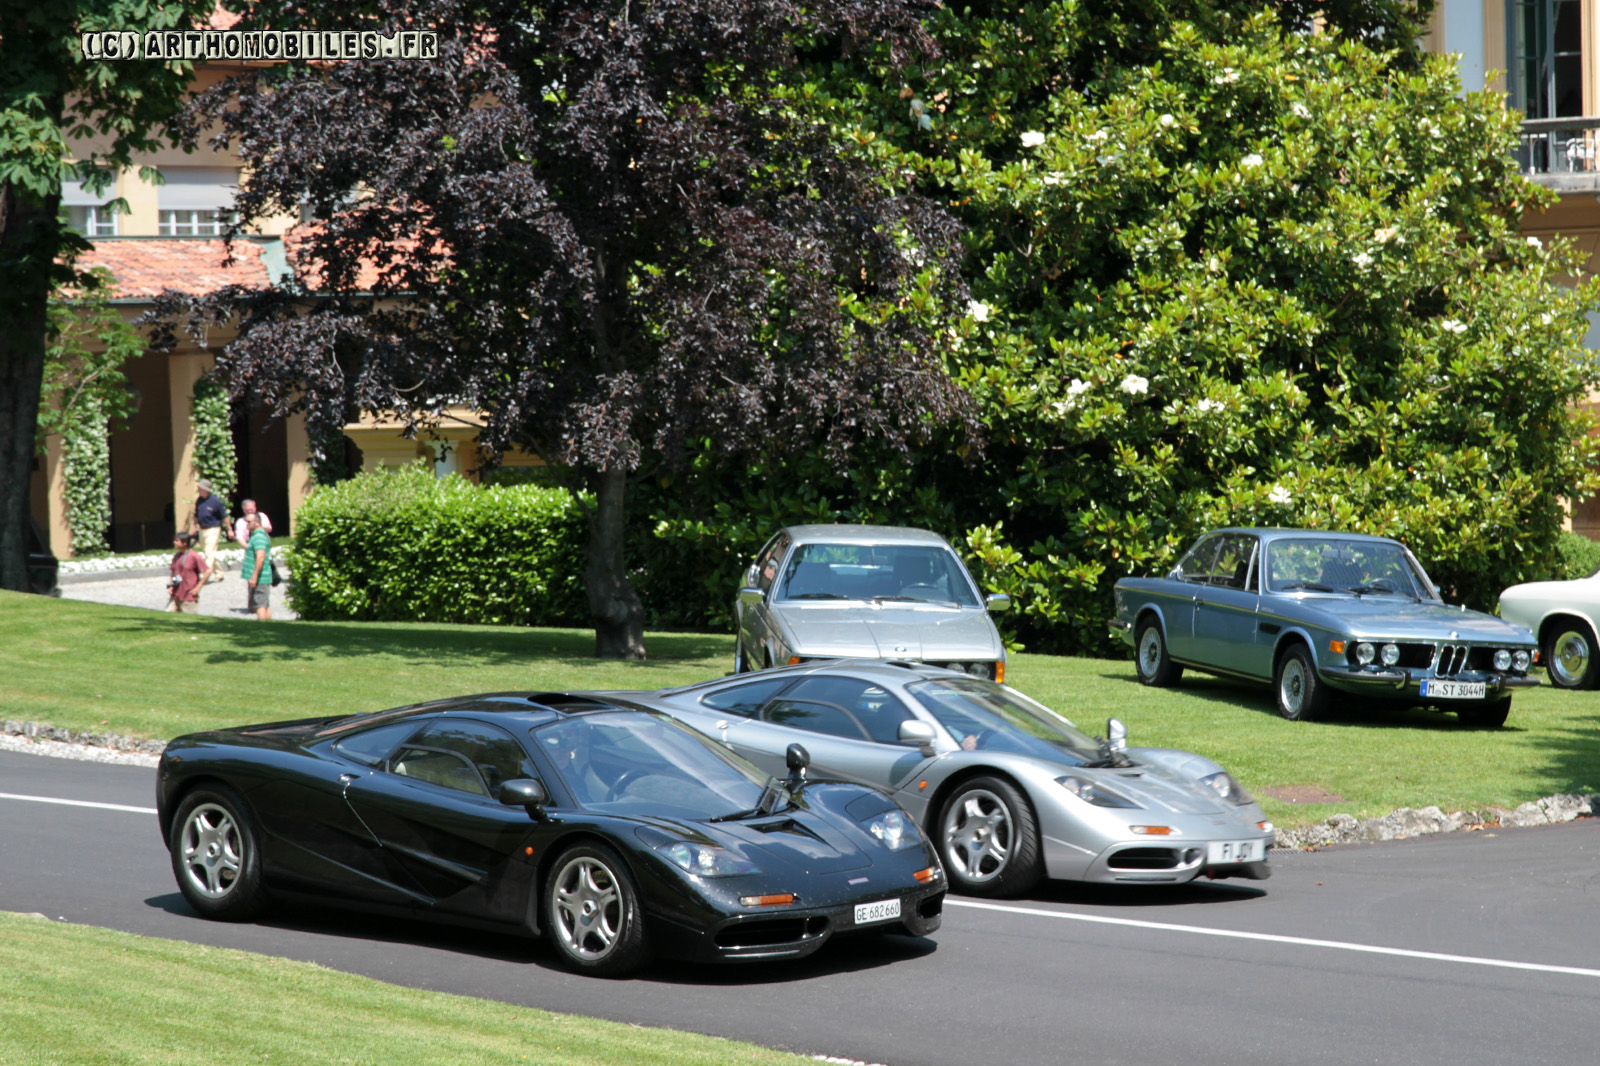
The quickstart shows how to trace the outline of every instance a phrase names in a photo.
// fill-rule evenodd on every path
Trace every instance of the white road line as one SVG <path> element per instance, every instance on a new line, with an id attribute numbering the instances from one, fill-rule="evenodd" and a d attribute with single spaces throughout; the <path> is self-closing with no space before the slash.
<path id="1" fill-rule="evenodd" d="M 116 804 L 93 802 L 5 793 L 0 793 L 0 799 L 6 799 L 74 806 L 154 815 L 158 813 L 155 808 L 151 808 Z"/>
<path id="2" fill-rule="evenodd" d="M 1595 977 L 1600 977 L 1600 969 L 1553 965 L 1402 949 L 1337 941 L 1219 929 L 1015 906 L 947 899 L 945 905 L 1112 925 L 1343 950 L 1357 952 L 1521 970 Z"/>

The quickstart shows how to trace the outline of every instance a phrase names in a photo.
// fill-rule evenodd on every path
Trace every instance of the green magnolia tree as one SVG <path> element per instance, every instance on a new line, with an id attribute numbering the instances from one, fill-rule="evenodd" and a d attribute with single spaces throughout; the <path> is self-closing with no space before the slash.
<path id="1" fill-rule="evenodd" d="M 965 546 L 983 582 L 1014 594 L 1013 633 L 1037 650 L 1106 651 L 1114 580 L 1167 568 L 1201 530 L 1225 524 L 1322 527 L 1393 535 L 1411 544 L 1449 594 L 1487 608 L 1506 584 L 1549 575 L 1561 522 L 1561 501 L 1593 490 L 1595 449 L 1574 406 L 1597 376 L 1583 339 L 1598 293 L 1569 248 L 1522 237 L 1520 218 L 1553 198 L 1518 175 L 1515 116 L 1493 94 L 1461 94 L 1453 61 L 1383 44 L 1411 39 L 1403 5 L 1330 8 L 1331 33 L 1304 33 L 1305 14 L 1202 4 L 1067 3 L 944 8 L 930 26 L 942 55 L 900 77 L 839 75 L 857 86 L 849 108 L 837 112 L 840 135 L 871 142 L 966 222 L 969 315 L 948 338 L 959 380 L 978 399 L 988 443 L 975 469 L 954 445 L 923 450 L 910 470 L 891 470 L 862 455 L 858 484 L 812 477 L 792 492 L 809 515 L 930 523 Z M 663 501 L 657 537 L 699 539 L 720 523 L 715 505 Z M 762 480 L 704 480 L 736 512 L 762 506 Z M 728 525 L 746 546 L 755 531 Z M 765 484 L 796 484 L 767 471 Z"/>

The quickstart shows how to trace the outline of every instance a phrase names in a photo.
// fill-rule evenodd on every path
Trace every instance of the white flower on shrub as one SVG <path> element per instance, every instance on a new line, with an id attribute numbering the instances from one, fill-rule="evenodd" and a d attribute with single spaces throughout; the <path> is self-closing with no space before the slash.
<path id="1" fill-rule="evenodd" d="M 968 306 L 968 314 L 975 321 L 980 323 L 988 321 L 992 309 L 987 304 L 977 300 L 970 300 Z"/>
<path id="2" fill-rule="evenodd" d="M 1034 148 L 1043 145 L 1045 141 L 1045 137 L 1044 133 L 1037 131 L 1026 131 L 1021 134 L 1021 143 L 1024 148 Z"/>
<path id="3" fill-rule="evenodd" d="M 1261 166 L 1263 161 L 1262 157 L 1256 153 L 1252 153 L 1242 158 L 1240 162 L 1241 166 L 1247 168 L 1252 168 Z"/>
<path id="4" fill-rule="evenodd" d="M 1297 117 L 1303 119 L 1308 119 L 1311 117 L 1310 112 L 1301 102 L 1295 102 L 1291 108 L 1292 113 Z"/>
<path id="5" fill-rule="evenodd" d="M 1239 75 L 1238 71 L 1231 67 L 1227 67 L 1218 75 L 1214 79 L 1215 84 L 1229 84 L 1237 82 Z"/>
<path id="6" fill-rule="evenodd" d="M 1458 335 L 1466 332 L 1467 328 L 1466 324 L 1460 321 L 1452 319 L 1446 319 L 1441 322 L 1441 328 L 1447 332 Z"/>
<path id="7" fill-rule="evenodd" d="M 1289 504 L 1292 500 L 1292 495 L 1287 488 L 1277 484 L 1271 491 L 1268 496 L 1269 501 L 1275 504 L 1284 505 Z"/>
<path id="8" fill-rule="evenodd" d="M 1173 115 L 1169 113 L 1165 113 L 1160 116 L 1158 121 L 1163 128 L 1169 129 L 1175 126 L 1177 121 Z"/>
<path id="9" fill-rule="evenodd" d="M 1385 244 L 1395 240 L 1399 237 L 1398 228 L 1393 226 L 1380 228 L 1374 231 L 1373 237 L 1376 242 Z M 1403 237 L 1399 242 L 1403 244 Z"/>
<path id="10" fill-rule="evenodd" d="M 1109 134 L 1108 130 L 1102 128 L 1097 130 L 1093 134 L 1088 135 L 1087 140 L 1094 143 L 1104 142 L 1108 138 Z"/>
<path id="11" fill-rule="evenodd" d="M 1364 269 L 1371 265 L 1373 261 L 1372 257 L 1364 251 L 1351 257 L 1351 262 L 1359 268 Z"/>
<path id="12" fill-rule="evenodd" d="M 1091 388 L 1091 383 L 1082 380 L 1078 378 L 1074 378 L 1067 388 L 1067 395 L 1070 400 L 1076 400 Z"/>
<path id="13" fill-rule="evenodd" d="M 1528 245 L 1535 248 L 1542 247 L 1542 241 L 1537 236 L 1530 236 L 1526 239 Z"/>
<path id="14" fill-rule="evenodd" d="M 1225 406 L 1223 402 L 1209 398 L 1199 400 L 1195 405 L 1195 410 L 1201 414 L 1209 414 L 1214 412 L 1223 410 Z"/>
<path id="15" fill-rule="evenodd" d="M 1130 395 L 1140 395 L 1148 393 L 1149 380 L 1139 375 L 1130 374 L 1121 381 L 1119 388 L 1124 392 Z"/>
<path id="16" fill-rule="evenodd" d="M 1056 172 L 1051 172 L 1044 175 L 1042 179 L 1043 183 L 1047 185 L 1057 185 L 1061 183 L 1062 179 L 1062 175 Z"/>

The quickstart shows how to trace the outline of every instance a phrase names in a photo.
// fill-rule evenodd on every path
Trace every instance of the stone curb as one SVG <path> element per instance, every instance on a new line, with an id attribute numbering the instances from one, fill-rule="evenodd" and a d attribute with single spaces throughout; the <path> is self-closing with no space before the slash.
<path id="1" fill-rule="evenodd" d="M 1275 847 L 1309 850 L 1339 844 L 1398 839 L 1447 832 L 1495 827 L 1520 827 L 1563 823 L 1600 814 L 1600 795 L 1557 794 L 1521 804 L 1512 810 L 1494 806 L 1475 811 L 1459 811 L 1447 814 L 1435 805 L 1419 809 L 1401 808 L 1383 816 L 1361 819 L 1346 813 L 1333 814 L 1321 824 L 1277 831 Z"/>
<path id="2" fill-rule="evenodd" d="M 142 740 L 111 733 L 77 732 L 39 722 L 25 722 L 6 720 L 0 728 L 0 732 L 8 735 L 63 742 L 145 754 L 159 755 L 164 751 L 167 740 Z"/>

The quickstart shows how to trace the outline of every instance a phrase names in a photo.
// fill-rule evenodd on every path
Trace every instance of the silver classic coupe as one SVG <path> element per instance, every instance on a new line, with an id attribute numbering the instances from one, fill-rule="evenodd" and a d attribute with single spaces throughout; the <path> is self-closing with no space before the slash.
<path id="1" fill-rule="evenodd" d="M 1043 877 L 1101 883 L 1186 883 L 1198 877 L 1266 879 L 1274 829 L 1256 802 L 1222 766 L 1196 753 L 1169 749 L 1126 747 L 1122 724 L 1110 721 L 1104 742 L 1089 736 L 1059 714 L 1006 685 L 919 663 L 836 659 L 653 692 L 589 693 L 608 702 L 665 712 L 724 744 L 770 773 L 783 774 L 791 744 L 805 748 L 814 773 L 885 790 L 935 842 L 953 890 L 980 897 L 1024 894 Z"/>
<path id="2" fill-rule="evenodd" d="M 1004 681 L 1005 651 L 990 614 L 1010 609 L 1010 597 L 1000 594 L 984 596 L 946 539 L 931 532 L 911 528 L 865 525 L 819 524 L 786 527 L 770 538 L 746 573 L 734 607 L 737 630 L 735 672 L 841 657 L 924 661 L 995 681 Z"/>
<path id="3" fill-rule="evenodd" d="M 1539 684 L 1527 674 L 1537 658 L 1537 640 L 1531 631 L 1491 615 L 1445 604 L 1415 556 L 1400 542 L 1376 536 L 1303 530 L 1234 528 L 1206 533 L 1165 577 L 1123 579 L 1115 584 L 1116 617 L 1110 623 L 1133 648 L 1140 682 L 1158 687 L 1177 683 L 1185 667 L 1273 683 L 1278 712 L 1290 720 L 1314 718 L 1325 710 L 1336 692 L 1401 705 L 1423 704 L 1454 711 L 1464 724 L 1496 728 L 1505 723 L 1514 690 Z"/>

